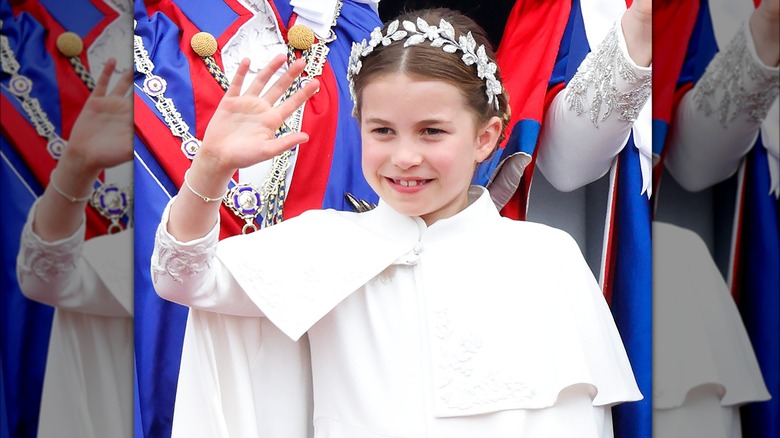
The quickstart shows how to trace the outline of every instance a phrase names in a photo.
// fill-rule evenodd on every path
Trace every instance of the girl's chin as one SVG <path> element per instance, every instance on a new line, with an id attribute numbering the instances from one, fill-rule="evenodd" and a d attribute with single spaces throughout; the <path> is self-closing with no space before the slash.
<path id="1" fill-rule="evenodd" d="M 418 202 L 407 202 L 393 198 L 394 197 L 387 197 L 391 199 L 383 199 L 384 203 L 385 202 L 397 212 L 407 216 L 422 216 L 428 214 L 430 211 Z"/>

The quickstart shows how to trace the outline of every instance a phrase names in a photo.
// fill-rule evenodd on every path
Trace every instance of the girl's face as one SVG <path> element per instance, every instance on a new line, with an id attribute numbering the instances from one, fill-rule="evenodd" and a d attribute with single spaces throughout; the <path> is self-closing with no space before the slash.
<path id="1" fill-rule="evenodd" d="M 476 164 L 486 159 L 491 153 L 500 133 L 501 121 L 495 116 L 483 126 L 476 127 L 475 116 L 467 106 L 465 98 L 457 87 L 442 81 L 412 78 L 402 73 L 394 73 L 373 79 L 362 91 L 361 107 L 362 167 L 367 181 L 383 200 L 399 213 L 420 217 L 429 225 L 440 219 L 452 216 L 466 208 L 468 204 L 467 191 L 473 176 Z"/>

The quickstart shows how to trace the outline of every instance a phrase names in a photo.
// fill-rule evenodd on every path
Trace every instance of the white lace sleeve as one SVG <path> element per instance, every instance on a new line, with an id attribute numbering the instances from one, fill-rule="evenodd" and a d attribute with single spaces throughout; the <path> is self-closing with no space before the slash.
<path id="1" fill-rule="evenodd" d="M 161 298 L 193 308 L 240 316 L 263 316 L 262 312 L 255 306 L 230 273 L 215 256 L 218 243 L 220 225 L 219 220 L 206 236 L 187 242 L 179 242 L 167 230 L 170 202 L 164 211 L 161 222 L 157 229 L 151 263 L 151 276 L 156 291 Z"/>
<path id="2" fill-rule="evenodd" d="M 66 238 L 52 242 L 43 241 L 32 229 L 37 201 L 31 209 L 22 231 L 16 267 L 18 280 L 21 291 L 29 299 L 58 308 L 79 312 L 99 315 L 123 317 L 130 316 L 132 311 L 118 301 L 114 293 L 103 279 L 112 277 L 114 273 L 101 276 L 84 257 L 84 247 L 85 221 L 75 233 Z"/>
<path id="3" fill-rule="evenodd" d="M 537 165 L 553 186 L 562 191 L 570 191 L 596 180 L 608 171 L 614 158 L 626 144 L 632 126 L 651 94 L 651 68 L 637 66 L 629 56 L 619 19 L 597 48 L 589 53 L 565 89 L 555 97 L 545 116 L 540 137 Z"/>
<path id="4" fill-rule="evenodd" d="M 744 22 L 730 43 L 712 59 L 704 74 L 690 92 L 683 97 L 674 115 L 665 161 L 665 165 L 674 178 L 687 190 L 698 191 L 724 180 L 735 173 L 743 157 L 753 146 L 758 135 L 761 124 L 780 91 L 780 68 L 765 66 L 758 57 L 747 22 Z"/>

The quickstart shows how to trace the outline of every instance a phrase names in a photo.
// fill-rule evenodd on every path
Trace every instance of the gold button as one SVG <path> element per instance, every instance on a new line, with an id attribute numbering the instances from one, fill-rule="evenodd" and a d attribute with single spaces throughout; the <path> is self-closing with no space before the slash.
<path id="1" fill-rule="evenodd" d="M 57 39 L 56 44 L 58 49 L 64 56 L 69 57 L 77 56 L 83 51 L 83 43 L 80 37 L 76 33 L 70 32 L 63 32 Z"/>
<path id="2" fill-rule="evenodd" d="M 299 50 L 305 50 L 310 49 L 314 42 L 315 37 L 313 31 L 308 27 L 301 25 L 293 25 L 288 31 L 288 41 L 291 46 Z"/>
<path id="3" fill-rule="evenodd" d="M 212 56 L 216 52 L 217 48 L 217 41 L 210 33 L 206 32 L 200 32 L 192 36 L 191 42 L 191 46 L 198 55 L 202 57 Z"/>

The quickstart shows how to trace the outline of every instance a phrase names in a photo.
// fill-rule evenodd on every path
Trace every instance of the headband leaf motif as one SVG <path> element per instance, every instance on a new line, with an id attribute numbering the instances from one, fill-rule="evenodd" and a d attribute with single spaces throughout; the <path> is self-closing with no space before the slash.
<path id="1" fill-rule="evenodd" d="M 459 50 L 463 53 L 461 60 L 468 66 L 476 64 L 478 77 L 485 81 L 488 101 L 498 112 L 499 108 L 498 96 L 502 91 L 502 86 L 495 76 L 497 69 L 496 64 L 488 59 L 484 45 L 477 47 L 476 42 L 471 32 L 460 36 L 456 41 L 454 28 L 447 20 L 441 19 L 438 26 L 429 25 L 424 19 L 417 17 L 416 24 L 405 19 L 399 26 L 399 20 L 395 20 L 388 25 L 387 34 L 383 35 L 380 27 L 375 28 L 371 33 L 369 42 L 364 39 L 361 43 L 353 43 L 348 68 L 348 77 L 350 88 L 350 92 L 353 102 L 357 104 L 356 94 L 354 88 L 354 78 L 360 71 L 362 67 L 361 58 L 367 56 L 380 44 L 387 46 L 394 42 L 407 38 L 404 43 L 404 47 L 420 44 L 427 40 L 431 41 L 431 47 L 439 47 L 447 53 L 454 53 Z"/>

